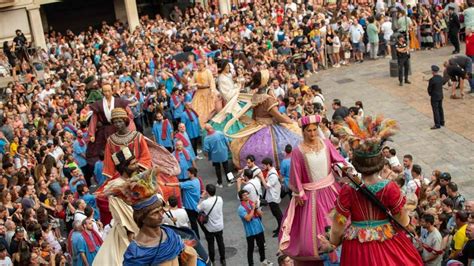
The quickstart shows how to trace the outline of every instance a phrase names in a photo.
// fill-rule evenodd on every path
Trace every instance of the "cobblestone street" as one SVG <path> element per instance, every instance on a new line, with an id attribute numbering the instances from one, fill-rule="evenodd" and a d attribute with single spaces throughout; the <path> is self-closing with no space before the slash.
<path id="1" fill-rule="evenodd" d="M 474 119 L 472 115 L 474 111 L 474 95 L 468 94 L 462 99 L 454 100 L 449 98 L 450 90 L 444 90 L 444 97 L 443 104 L 446 122 L 446 127 L 439 130 L 431 130 L 430 126 L 434 125 L 429 97 L 427 93 L 427 81 L 431 76 L 430 66 L 436 64 L 442 69 L 443 62 L 451 56 L 451 47 L 437 50 L 416 52 L 412 54 L 411 62 L 412 68 L 411 84 L 400 87 L 398 83 L 398 78 L 389 78 L 389 60 L 385 59 L 353 65 L 348 67 L 323 71 L 316 78 L 317 83 L 323 90 L 327 107 L 330 108 L 331 101 L 335 98 L 339 98 L 346 107 L 353 106 L 356 100 L 361 100 L 364 104 L 364 110 L 366 114 L 381 114 L 399 121 L 401 128 L 400 133 L 394 137 L 394 143 L 387 144 L 396 148 L 398 157 L 401 161 L 404 154 L 413 154 L 414 162 L 421 165 L 425 175 L 429 176 L 433 170 L 437 169 L 450 172 L 454 182 L 458 183 L 463 194 L 468 198 L 474 197 L 472 177 L 474 172 Z"/>

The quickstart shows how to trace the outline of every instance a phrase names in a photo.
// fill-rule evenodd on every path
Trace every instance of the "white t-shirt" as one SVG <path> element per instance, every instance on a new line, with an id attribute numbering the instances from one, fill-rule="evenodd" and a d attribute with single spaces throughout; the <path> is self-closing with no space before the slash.
<path id="1" fill-rule="evenodd" d="M 208 222 L 203 226 L 210 232 L 218 232 L 224 229 L 223 208 L 223 200 L 220 196 L 211 196 L 213 197 L 209 197 L 198 204 L 198 211 L 204 211 L 208 216 Z M 215 203 L 214 209 L 212 207 Z M 208 212 L 212 209 L 210 214 Z M 218 198 L 216 203 L 216 197 Z"/>
<path id="2" fill-rule="evenodd" d="M 13 265 L 11 260 L 10 257 L 6 256 L 4 259 L 0 259 L 0 266 L 11 266 Z"/>
<path id="3" fill-rule="evenodd" d="M 398 158 L 395 156 L 391 156 L 393 157 L 388 158 L 388 160 L 390 164 L 391 167 L 396 167 L 401 165 Z"/>
<path id="4" fill-rule="evenodd" d="M 266 189 L 266 193 L 265 197 L 266 201 L 270 203 L 270 202 L 279 203 L 281 202 L 280 194 L 281 192 L 281 184 L 279 180 L 278 174 L 275 168 L 272 168 L 268 173 L 266 183 L 268 187 Z"/>
<path id="5" fill-rule="evenodd" d="M 293 12 L 296 12 L 297 10 L 297 4 L 293 2 L 291 3 L 289 3 L 285 5 L 285 11 L 289 9 Z"/>
<path id="6" fill-rule="evenodd" d="M 189 218 L 186 212 L 183 208 L 179 208 L 175 209 L 171 209 L 163 215 L 163 224 L 174 225 L 177 227 L 189 227 Z M 171 218 L 177 218 L 176 225 L 175 225 Z"/>
<path id="7" fill-rule="evenodd" d="M 364 33 L 364 31 L 361 25 L 359 24 L 355 25 L 352 25 L 350 28 L 350 34 L 352 43 L 359 43 L 362 39 L 362 37 Z"/>
<path id="8" fill-rule="evenodd" d="M 323 106 L 324 108 L 324 100 L 325 100 L 323 96 L 324 95 L 317 93 L 319 94 L 317 94 L 313 97 L 313 101 L 311 102 L 316 103 L 320 103 L 322 107 Z"/>
<path id="9" fill-rule="evenodd" d="M 392 35 L 393 33 L 392 26 L 392 22 L 388 21 L 386 21 L 381 25 L 381 29 L 384 34 L 384 39 L 388 41 Z"/>
<path id="10" fill-rule="evenodd" d="M 76 211 L 74 215 L 74 221 L 78 221 L 82 222 L 83 220 L 87 218 L 87 217 L 83 212 L 77 211 Z"/>
<path id="11" fill-rule="evenodd" d="M 249 198 L 252 202 L 257 203 L 258 206 L 259 204 L 259 199 L 262 194 L 262 188 L 260 180 L 257 178 L 252 178 L 242 189 L 248 192 L 249 194 Z"/>

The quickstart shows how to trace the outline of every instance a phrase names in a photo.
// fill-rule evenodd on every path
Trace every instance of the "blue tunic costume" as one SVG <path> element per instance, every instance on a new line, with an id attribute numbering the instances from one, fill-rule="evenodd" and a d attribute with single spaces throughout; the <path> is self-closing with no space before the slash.
<path id="1" fill-rule="evenodd" d="M 184 110 L 184 104 L 178 96 L 173 97 L 172 95 L 170 102 L 170 105 L 172 113 L 173 119 L 175 120 L 180 118 Z"/>
<path id="2" fill-rule="evenodd" d="M 173 129 L 172 123 L 168 122 L 168 125 L 166 131 L 166 136 L 163 140 L 162 132 L 164 121 L 164 120 L 160 121 L 155 121 L 153 125 L 152 132 L 155 138 L 156 143 L 164 147 L 170 148 L 173 147 L 172 139 L 172 135 Z"/>
<path id="3" fill-rule="evenodd" d="M 188 136 L 192 139 L 200 137 L 200 133 L 201 127 L 200 129 L 199 119 L 193 111 L 188 111 L 190 112 L 183 111 L 181 115 L 181 122 L 185 125 Z"/>
<path id="4" fill-rule="evenodd" d="M 180 255 L 184 248 L 184 244 L 180 237 L 171 229 L 166 227 L 162 227 L 163 232 L 166 234 L 167 238 L 163 241 L 157 246 L 153 247 L 142 247 L 137 244 L 136 241 L 132 241 L 125 252 L 124 257 L 123 265 L 126 266 L 151 265 L 158 265 L 167 261 L 174 259 Z"/>
<path id="5" fill-rule="evenodd" d="M 180 180 L 182 180 L 187 178 L 187 171 L 192 165 L 193 157 L 192 159 L 191 154 L 189 154 L 190 156 L 189 160 L 186 160 L 186 158 L 183 152 L 175 150 L 173 153 L 173 154 L 177 159 L 176 154 L 178 151 L 179 159 L 179 166 L 181 171 L 177 178 Z"/>

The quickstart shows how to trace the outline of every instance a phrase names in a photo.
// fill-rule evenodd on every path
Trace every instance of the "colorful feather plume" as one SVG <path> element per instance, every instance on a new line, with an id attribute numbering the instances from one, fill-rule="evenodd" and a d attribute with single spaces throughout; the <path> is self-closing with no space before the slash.
<path id="1" fill-rule="evenodd" d="M 339 135 L 341 139 L 348 141 L 353 151 L 361 156 L 370 156 L 378 154 L 381 150 L 385 141 L 389 140 L 390 137 L 396 134 L 399 128 L 397 121 L 390 119 L 385 119 L 381 114 L 374 118 L 370 116 L 365 117 L 364 120 L 359 123 L 354 118 L 350 117 L 345 118 L 345 123 L 335 125 L 334 128 L 335 133 Z"/>
<path id="2" fill-rule="evenodd" d="M 150 169 L 141 173 L 133 175 L 131 178 L 125 179 L 121 177 L 114 179 L 110 181 L 105 185 L 103 190 L 99 194 L 107 196 L 115 196 L 121 198 L 126 204 L 133 205 L 145 199 L 149 198 L 156 193 L 158 184 L 155 177 L 156 175 L 156 169 Z"/>

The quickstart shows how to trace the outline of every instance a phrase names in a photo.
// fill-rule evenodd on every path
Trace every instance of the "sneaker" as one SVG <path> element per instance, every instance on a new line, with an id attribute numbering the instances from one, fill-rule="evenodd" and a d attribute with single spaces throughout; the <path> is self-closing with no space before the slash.
<path id="1" fill-rule="evenodd" d="M 341 66 L 338 64 L 337 64 L 333 67 L 338 68 Z"/>
<path id="2" fill-rule="evenodd" d="M 271 262 L 267 259 L 266 259 L 260 263 L 262 264 L 260 265 L 265 266 L 273 266 L 273 263 Z"/>
<path id="3" fill-rule="evenodd" d="M 199 154 L 203 152 L 202 151 L 201 149 L 197 149 L 197 153 Z"/>
<path id="4" fill-rule="evenodd" d="M 221 184 L 216 184 L 216 187 L 221 188 L 223 188 L 223 185 Z"/>
<path id="5" fill-rule="evenodd" d="M 233 185 L 233 183 L 227 183 L 227 187 L 232 187 Z"/>
<path id="6" fill-rule="evenodd" d="M 406 84 L 410 84 L 412 83 L 408 80 L 406 80 L 405 82 Z"/>
<path id="7" fill-rule="evenodd" d="M 204 158 L 202 156 L 198 155 L 196 157 L 197 160 L 201 160 Z"/>
<path id="8" fill-rule="evenodd" d="M 403 86 L 403 82 L 399 82 L 399 86 Z"/>

